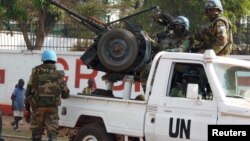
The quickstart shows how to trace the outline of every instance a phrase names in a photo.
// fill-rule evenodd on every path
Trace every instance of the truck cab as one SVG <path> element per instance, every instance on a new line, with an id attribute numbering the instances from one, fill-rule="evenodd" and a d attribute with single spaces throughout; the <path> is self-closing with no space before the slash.
<path id="1" fill-rule="evenodd" d="M 151 67 L 147 82 L 144 101 L 140 101 L 131 98 L 131 86 L 124 88 L 124 94 L 123 98 L 110 97 L 90 95 L 73 95 L 68 99 L 63 101 L 60 110 L 60 126 L 74 129 L 76 134 L 72 137 L 76 140 L 82 140 L 93 139 L 98 140 L 102 139 L 109 141 L 130 141 L 161 141 L 172 140 L 170 141 L 189 140 L 196 141 L 207 140 L 208 132 L 208 125 L 249 124 L 250 120 L 250 62 L 228 57 L 224 57 L 216 56 L 213 50 L 207 50 L 204 54 L 186 53 L 160 52 L 154 57 Z M 188 76 L 193 76 L 194 80 L 188 80 Z M 132 82 L 126 84 L 132 86 Z M 176 91 L 177 87 L 182 91 Z"/>
<path id="2" fill-rule="evenodd" d="M 248 124 L 250 120 L 250 83 L 250 71 L 249 62 L 230 58 L 216 56 L 212 50 L 208 50 L 203 55 L 199 54 L 177 53 L 163 53 L 158 61 L 154 60 L 158 67 L 152 69 L 147 87 L 149 97 L 146 114 L 145 127 L 145 135 L 147 141 L 186 140 L 198 141 L 203 140 L 207 140 L 208 132 L 208 125 L 227 124 Z M 196 84 L 187 84 L 185 89 L 184 96 L 177 96 L 171 95 L 171 91 L 177 83 L 180 83 L 190 69 L 197 70 L 199 71 L 199 76 Z"/>

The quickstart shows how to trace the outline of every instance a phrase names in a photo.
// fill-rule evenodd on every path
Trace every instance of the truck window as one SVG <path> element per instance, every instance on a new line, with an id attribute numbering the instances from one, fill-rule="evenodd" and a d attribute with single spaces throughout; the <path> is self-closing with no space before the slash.
<path id="1" fill-rule="evenodd" d="M 215 63 L 214 66 L 216 75 L 217 75 L 218 79 L 220 82 L 222 88 L 223 88 L 226 97 L 239 98 L 244 98 L 249 99 L 250 97 L 250 69 L 246 67 L 243 67 L 231 64 L 223 64 Z"/>
<path id="2" fill-rule="evenodd" d="M 173 68 L 171 79 L 171 83 L 169 86 L 170 88 L 167 94 L 167 96 L 174 97 L 186 97 L 187 85 L 189 83 L 198 84 L 199 88 L 199 94 L 202 95 L 202 99 L 211 100 L 212 100 L 212 94 L 209 83 L 208 82 L 203 65 L 199 64 L 183 63 L 174 63 Z"/>

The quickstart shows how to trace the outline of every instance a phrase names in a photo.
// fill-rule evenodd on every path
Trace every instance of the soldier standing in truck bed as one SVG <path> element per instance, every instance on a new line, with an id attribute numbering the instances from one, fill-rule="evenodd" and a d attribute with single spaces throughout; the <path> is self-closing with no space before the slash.
<path id="1" fill-rule="evenodd" d="M 213 49 L 217 55 L 228 55 L 231 53 L 232 49 L 233 39 L 232 30 L 232 26 L 229 20 L 224 16 L 223 15 L 223 8 L 220 0 L 207 0 L 205 3 L 205 7 L 206 15 L 209 19 L 209 23 L 204 26 L 202 32 L 196 36 L 196 39 L 201 42 L 200 44 L 200 48 L 199 52 L 203 53 L 205 49 Z"/>
<path id="2" fill-rule="evenodd" d="M 192 39 L 189 34 L 189 21 L 187 17 L 183 16 L 178 16 L 173 20 L 172 25 L 173 32 L 167 34 L 165 39 L 161 40 L 159 43 L 159 45 L 161 49 L 162 50 L 170 52 L 186 52 L 189 47 L 192 46 Z"/>
<path id="3" fill-rule="evenodd" d="M 164 39 L 158 40 L 158 46 L 159 46 L 161 51 L 174 52 L 187 52 L 190 47 L 193 46 L 193 40 L 190 35 L 189 32 L 189 28 L 190 26 L 188 18 L 184 16 L 177 16 L 172 22 L 172 26 L 171 24 L 173 31 L 171 32 L 166 32 Z M 147 78 L 148 77 L 151 65 L 149 64 L 150 65 L 146 65 L 140 74 L 141 83 L 144 90 L 145 90 Z M 162 34 L 161 32 L 160 34 Z"/>

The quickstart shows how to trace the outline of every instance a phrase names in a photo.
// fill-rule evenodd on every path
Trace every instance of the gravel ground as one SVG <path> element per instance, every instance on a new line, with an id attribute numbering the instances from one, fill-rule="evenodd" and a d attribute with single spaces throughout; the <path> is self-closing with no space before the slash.
<path id="1" fill-rule="evenodd" d="M 20 124 L 19 127 L 20 130 L 19 131 L 13 130 L 11 125 L 11 121 L 13 121 L 13 117 L 11 116 L 2 115 L 4 116 L 2 117 L 3 123 L 2 130 L 3 137 L 5 140 L 6 141 L 30 141 L 31 133 L 30 129 L 29 128 L 30 125 L 28 123 L 27 124 L 23 118 L 23 124 Z M 66 141 L 68 140 L 66 136 L 62 137 L 58 137 L 58 141 Z M 45 134 L 43 137 L 43 140 L 46 141 L 47 139 Z"/>

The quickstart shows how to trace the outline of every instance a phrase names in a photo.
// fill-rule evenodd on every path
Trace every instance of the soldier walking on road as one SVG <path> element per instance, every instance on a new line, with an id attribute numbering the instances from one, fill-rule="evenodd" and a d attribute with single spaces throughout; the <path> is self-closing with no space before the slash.
<path id="1" fill-rule="evenodd" d="M 25 103 L 25 109 L 30 113 L 31 111 L 31 125 L 30 129 L 32 130 L 32 141 L 41 141 L 43 132 L 44 132 L 44 127 L 48 132 L 48 137 L 49 141 L 56 141 L 58 132 L 58 122 L 59 118 L 58 113 L 58 107 L 61 102 L 61 98 L 65 99 L 69 97 L 69 90 L 65 80 L 64 79 L 64 71 L 58 71 L 55 64 L 57 60 L 57 56 L 55 52 L 51 50 L 47 50 L 43 52 L 41 60 L 44 63 L 32 69 L 32 73 L 30 77 L 25 95 L 26 96 Z"/>

